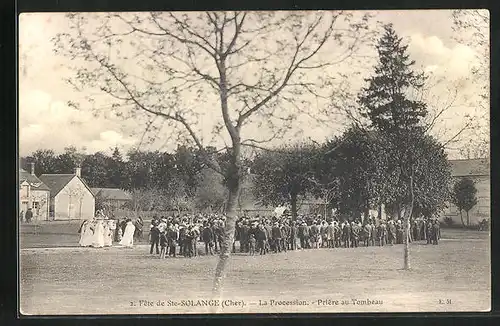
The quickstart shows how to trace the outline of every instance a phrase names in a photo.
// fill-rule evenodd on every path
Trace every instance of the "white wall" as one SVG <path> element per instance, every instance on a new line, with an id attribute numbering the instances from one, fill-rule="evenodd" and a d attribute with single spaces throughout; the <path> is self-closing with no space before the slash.
<path id="1" fill-rule="evenodd" d="M 87 219 L 93 217 L 95 212 L 95 199 L 90 191 L 76 175 L 57 195 L 54 199 L 54 220 L 81 219 Z"/>
<path id="2" fill-rule="evenodd" d="M 478 204 L 472 208 L 469 214 L 470 224 L 473 225 L 477 224 L 484 219 L 490 219 L 491 211 L 491 203 L 490 182 L 490 178 L 487 176 L 473 177 L 477 191 L 476 196 L 478 200 Z M 460 214 L 457 207 L 450 203 L 449 204 L 449 208 L 444 210 L 442 218 L 446 216 L 451 217 L 456 224 L 462 224 Z M 466 224 L 466 213 L 462 211 L 464 222 Z"/>

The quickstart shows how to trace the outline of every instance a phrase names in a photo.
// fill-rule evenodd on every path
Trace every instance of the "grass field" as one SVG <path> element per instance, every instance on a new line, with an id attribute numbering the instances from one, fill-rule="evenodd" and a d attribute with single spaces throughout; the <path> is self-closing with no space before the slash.
<path id="1" fill-rule="evenodd" d="M 437 246 L 415 243 L 411 245 L 411 271 L 401 270 L 403 246 L 365 247 L 350 249 L 326 249 L 299 251 L 261 256 L 234 255 L 231 259 L 224 289 L 224 298 L 244 302 L 244 306 L 224 306 L 218 311 L 225 313 L 328 312 L 396 312 L 435 311 L 484 311 L 490 309 L 490 271 L 489 234 L 484 232 L 453 230 L 443 230 L 441 243 Z M 203 306 L 173 306 L 174 303 L 183 304 L 181 300 L 209 299 L 213 273 L 217 261 L 217 257 L 175 258 L 161 260 L 148 254 L 147 246 L 139 245 L 132 249 L 118 248 L 40 248 L 22 249 L 20 255 L 21 279 L 21 312 L 25 314 L 143 314 L 208 313 L 211 308 Z M 26 241 L 24 232 L 21 236 L 21 244 L 32 243 L 35 238 L 38 246 L 53 247 L 53 236 L 37 235 Z M 74 245 L 78 238 L 68 234 L 65 240 Z M 279 300 L 296 300 L 285 305 L 277 305 Z M 142 306 L 140 300 L 150 301 L 154 306 Z"/>

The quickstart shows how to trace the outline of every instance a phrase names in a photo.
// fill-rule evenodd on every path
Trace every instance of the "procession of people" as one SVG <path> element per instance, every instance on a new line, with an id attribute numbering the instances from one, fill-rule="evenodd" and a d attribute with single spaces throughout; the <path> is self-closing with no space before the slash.
<path id="1" fill-rule="evenodd" d="M 380 246 L 404 244 L 404 235 L 403 224 L 401 220 L 368 218 L 363 222 L 356 220 L 349 222 L 346 218 L 341 221 L 337 218 L 327 220 L 318 215 L 300 216 L 295 222 L 289 215 L 264 217 L 257 216 L 253 218 L 243 217 L 237 219 L 232 251 L 253 255 L 257 254 L 262 255 L 300 249 L 339 248 L 355 248 L 361 246 Z M 200 214 L 196 216 L 172 217 L 153 217 L 150 228 L 150 255 L 156 254 L 161 258 L 182 256 L 187 257 L 194 257 L 198 255 L 198 243 L 202 244 L 201 252 L 207 255 L 213 255 L 219 253 L 223 245 L 225 217 L 216 214 L 204 215 Z M 412 221 L 410 229 L 409 241 L 418 241 L 425 240 L 429 244 L 437 245 L 440 238 L 439 220 L 435 219 L 425 219 L 419 218 Z"/>
<path id="2" fill-rule="evenodd" d="M 320 215 L 302 215 L 294 219 L 286 213 L 279 216 L 256 216 L 252 218 L 245 216 L 237 218 L 231 251 L 252 255 L 285 252 L 289 250 L 300 250 L 326 248 L 354 248 L 362 246 L 375 246 L 398 245 L 404 243 L 404 232 L 402 220 L 386 219 L 370 217 L 363 220 L 355 219 L 351 221 L 343 217 L 324 218 Z M 223 244 L 226 216 L 217 214 L 200 214 L 193 215 L 162 217 L 155 215 L 151 220 L 149 232 L 149 253 L 157 255 L 162 258 L 173 257 L 194 257 L 199 255 L 198 247 L 205 256 L 220 253 Z M 100 248 L 112 246 L 114 241 L 119 246 L 130 248 L 134 246 L 134 239 L 142 239 L 144 221 L 140 216 L 133 221 L 129 218 L 117 219 L 108 218 L 101 210 L 93 219 L 84 221 L 80 228 L 80 246 Z M 424 241 L 428 244 L 438 245 L 440 237 L 440 228 L 438 219 L 422 218 L 414 218 L 410 224 L 409 241 Z"/>
<path id="3" fill-rule="evenodd" d="M 99 248 L 112 246 L 115 241 L 118 245 L 126 247 L 133 247 L 134 238 L 137 234 L 136 232 L 138 229 L 131 219 L 126 219 L 121 222 L 119 220 L 111 219 L 101 211 L 98 211 L 95 217 L 89 220 L 84 220 L 79 229 L 80 238 L 79 245 L 83 247 L 90 247 Z"/>

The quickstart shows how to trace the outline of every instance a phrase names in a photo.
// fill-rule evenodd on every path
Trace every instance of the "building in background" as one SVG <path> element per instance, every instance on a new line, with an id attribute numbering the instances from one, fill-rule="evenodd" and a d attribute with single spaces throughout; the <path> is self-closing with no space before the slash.
<path id="1" fill-rule="evenodd" d="M 44 182 L 50 189 L 50 201 L 49 212 L 51 219 L 56 220 L 88 219 L 93 217 L 95 213 L 95 198 L 93 193 L 81 177 L 81 168 L 77 167 L 74 174 L 44 174 L 40 176 L 40 180 Z"/>
<path id="2" fill-rule="evenodd" d="M 132 197 L 130 193 L 129 193 L 124 190 L 116 188 L 91 188 L 96 200 L 96 209 L 102 209 L 106 210 L 115 211 L 123 208 L 132 201 Z"/>
<path id="3" fill-rule="evenodd" d="M 490 163 L 489 159 L 465 159 L 461 160 L 450 160 L 452 170 L 453 184 L 462 178 L 469 178 L 474 181 L 477 192 L 476 196 L 478 201 L 477 205 L 472 208 L 469 212 L 470 222 L 471 225 L 476 225 L 484 219 L 489 220 L 491 212 L 490 176 Z M 443 213 L 442 218 L 447 217 L 451 217 L 456 224 L 461 224 L 460 213 L 457 207 L 451 203 L 449 203 L 448 208 Z"/>
<path id="4" fill-rule="evenodd" d="M 28 208 L 32 208 L 33 216 L 33 221 L 49 220 L 50 188 L 34 174 L 35 167 L 34 163 L 31 163 L 31 171 L 29 172 L 23 169 L 19 168 L 19 213 L 25 214 Z"/>

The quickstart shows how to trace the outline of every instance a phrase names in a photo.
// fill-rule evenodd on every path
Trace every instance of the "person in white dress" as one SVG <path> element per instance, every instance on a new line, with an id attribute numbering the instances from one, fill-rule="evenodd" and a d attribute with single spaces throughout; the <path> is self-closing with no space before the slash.
<path id="1" fill-rule="evenodd" d="M 96 222 L 96 226 L 94 232 L 94 236 L 92 244 L 93 247 L 100 248 L 104 246 L 104 235 L 105 231 L 104 229 L 103 220 L 97 220 Z"/>
<path id="2" fill-rule="evenodd" d="M 115 221 L 112 220 L 105 220 L 104 223 L 104 246 L 112 246 L 113 236 L 114 231 L 112 228 L 112 227 L 111 223 Z"/>
<path id="3" fill-rule="evenodd" d="M 128 219 L 122 239 L 119 244 L 123 246 L 130 247 L 134 246 L 133 245 L 133 238 L 135 230 L 135 227 L 133 223 L 130 219 Z"/>
<path id="4" fill-rule="evenodd" d="M 93 224 L 93 220 L 86 220 L 82 225 L 81 230 L 81 234 L 80 243 L 79 241 L 80 246 L 87 247 L 92 245 L 92 240 L 94 236 Z"/>

